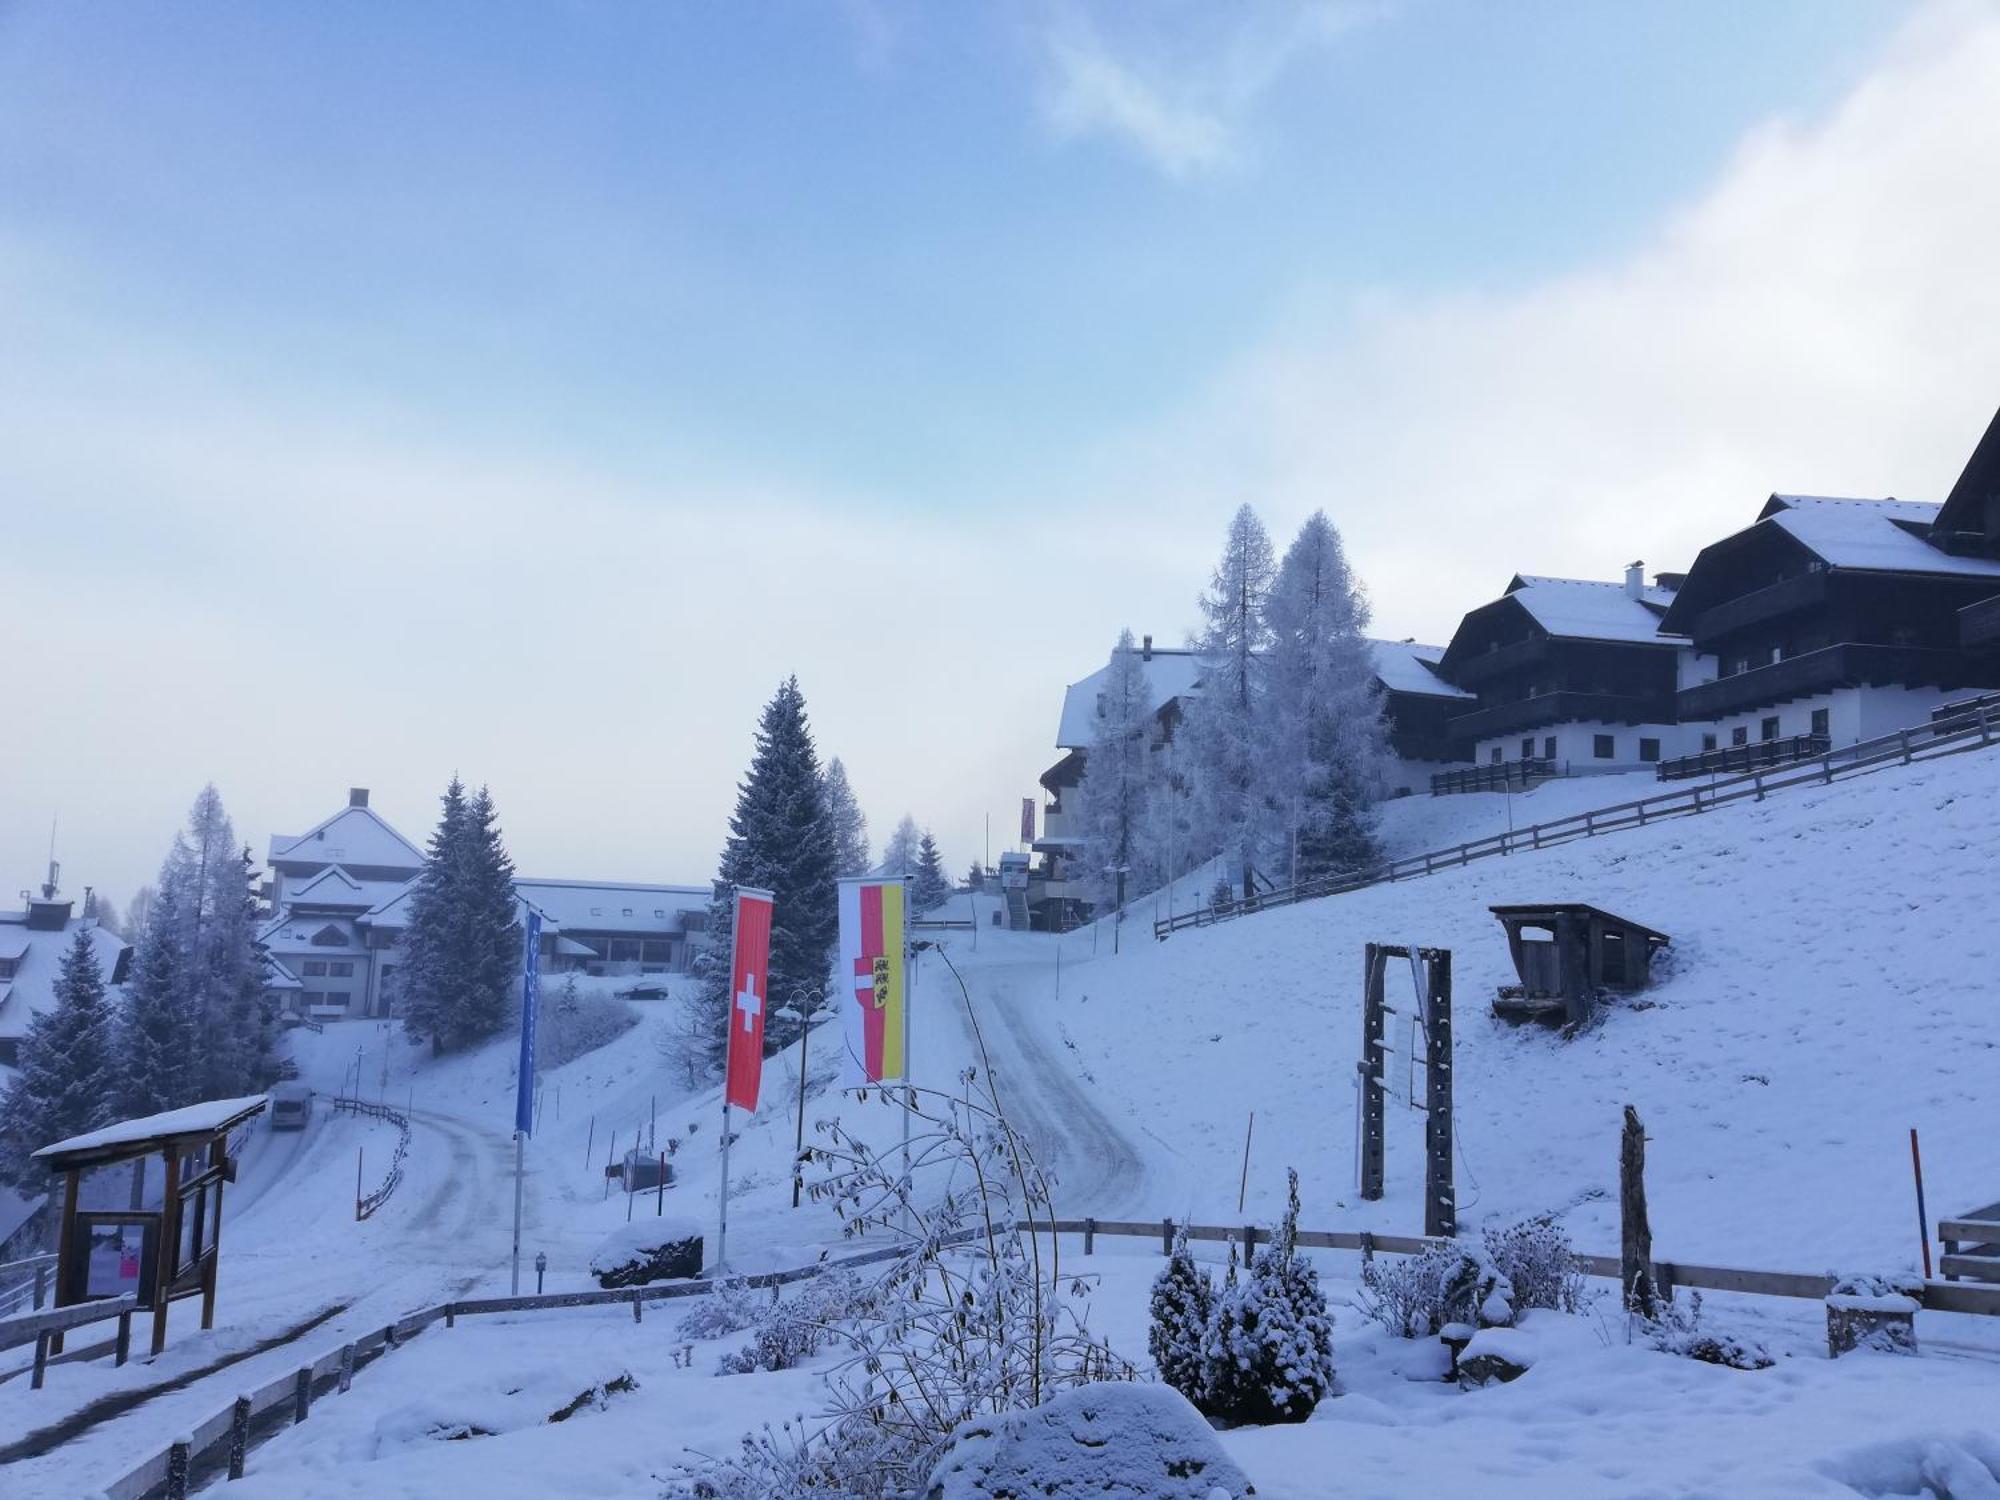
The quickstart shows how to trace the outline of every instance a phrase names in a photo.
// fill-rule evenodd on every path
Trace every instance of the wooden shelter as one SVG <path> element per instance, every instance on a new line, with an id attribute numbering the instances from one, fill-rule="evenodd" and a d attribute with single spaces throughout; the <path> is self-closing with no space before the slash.
<path id="1" fill-rule="evenodd" d="M 37 1150 L 33 1158 L 65 1177 L 59 1233 L 55 1305 L 59 1307 L 132 1293 L 153 1316 L 152 1353 L 164 1350 L 169 1302 L 200 1294 L 203 1330 L 213 1327 L 223 1184 L 236 1176 L 228 1151 L 229 1132 L 266 1109 L 265 1095 L 207 1102 L 108 1126 Z"/>
<path id="2" fill-rule="evenodd" d="M 1575 1026 L 1587 1018 L 1597 993 L 1606 990 L 1630 992 L 1648 985 L 1654 952 L 1670 943 L 1668 935 L 1582 902 L 1529 905 L 1497 905 L 1489 908 L 1505 927 L 1519 985 L 1500 987 L 1493 1013 L 1510 1021 L 1534 1020 Z"/>

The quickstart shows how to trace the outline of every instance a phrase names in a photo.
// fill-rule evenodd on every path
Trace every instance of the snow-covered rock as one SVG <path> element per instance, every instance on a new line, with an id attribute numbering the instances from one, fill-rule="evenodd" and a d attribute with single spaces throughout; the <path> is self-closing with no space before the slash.
<path id="1" fill-rule="evenodd" d="M 608 1289 L 640 1285 L 659 1280 L 699 1276 L 703 1253 L 703 1228 L 698 1222 L 684 1217 L 662 1216 L 621 1225 L 602 1240 L 590 1259 L 590 1270 L 601 1286 Z"/>
<path id="2" fill-rule="evenodd" d="M 1189 1402 L 1172 1388 L 1160 1384 L 1100 1383 L 1062 1391 L 1038 1408 L 965 1423 L 921 1492 L 923 1500 L 1133 1500 L 1237 1500 L 1257 1494 L 1253 1485 L 1221 1448 L 1212 1430 Z"/>

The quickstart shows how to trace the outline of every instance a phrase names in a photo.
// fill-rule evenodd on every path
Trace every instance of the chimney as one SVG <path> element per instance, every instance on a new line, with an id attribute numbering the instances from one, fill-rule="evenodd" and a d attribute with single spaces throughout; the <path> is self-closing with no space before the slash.
<path id="1" fill-rule="evenodd" d="M 353 808 L 364 808 L 368 807 L 369 791 L 364 787 L 358 787 L 349 789 L 349 800 L 348 807 Z"/>
<path id="2" fill-rule="evenodd" d="M 1644 566 L 1642 561 L 1635 561 L 1627 566 L 1625 573 L 1625 592 L 1628 598 L 1637 601 L 1643 597 L 1644 589 Z"/>
<path id="3" fill-rule="evenodd" d="M 1153 653 L 1153 637 L 1149 634 L 1145 634 L 1142 640 L 1142 661 L 1151 661 Z"/>

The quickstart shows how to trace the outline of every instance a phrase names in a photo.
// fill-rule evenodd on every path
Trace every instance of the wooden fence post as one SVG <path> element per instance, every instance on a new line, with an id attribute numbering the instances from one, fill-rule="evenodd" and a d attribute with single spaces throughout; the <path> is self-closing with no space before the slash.
<path id="1" fill-rule="evenodd" d="M 38 1390 L 44 1387 L 46 1368 L 48 1363 L 52 1336 L 49 1332 L 43 1331 L 36 1334 L 34 1359 L 31 1377 L 31 1389 Z"/>
<path id="2" fill-rule="evenodd" d="M 1085 1221 L 1084 1240 L 1084 1255 L 1089 1256 L 1094 1255 L 1094 1243 L 1097 1220 L 1093 1217 L 1087 1217 Z"/>
<path id="3" fill-rule="evenodd" d="M 294 1424 L 303 1423 L 309 1416 L 312 1395 L 311 1390 L 311 1366 L 299 1368 L 294 1376 L 293 1420 Z"/>
<path id="4" fill-rule="evenodd" d="M 1622 1291 L 1626 1309 L 1651 1322 L 1657 1315 L 1657 1300 L 1651 1274 L 1651 1238 L 1644 1185 L 1645 1135 L 1635 1108 L 1628 1104 L 1625 1108 L 1620 1157 L 1621 1269 Z"/>
<path id="5" fill-rule="evenodd" d="M 1163 1218 L 1161 1226 L 1162 1255 L 1170 1256 L 1172 1252 L 1173 1236 L 1173 1221 L 1169 1218 Z"/>
<path id="6" fill-rule="evenodd" d="M 348 1343 L 342 1347 L 339 1370 L 338 1389 L 339 1394 L 346 1394 L 351 1388 L 356 1361 L 356 1352 L 354 1344 Z"/>
<path id="7" fill-rule="evenodd" d="M 633 1293 L 632 1304 L 633 1322 L 638 1323 L 642 1321 L 643 1311 L 643 1305 L 639 1289 L 635 1288 Z"/>
<path id="8" fill-rule="evenodd" d="M 1366 945 L 1364 964 L 1363 1043 L 1358 1067 L 1361 1093 L 1361 1197 L 1371 1202 L 1383 1198 L 1385 1166 L 1384 1012 L 1383 981 L 1386 958 L 1376 943 Z"/>
<path id="9" fill-rule="evenodd" d="M 121 1366 L 129 1359 L 131 1324 L 131 1311 L 121 1312 L 117 1320 L 114 1354 L 114 1365 Z"/>
<path id="10" fill-rule="evenodd" d="M 1456 1235 L 1453 1124 L 1453 1044 L 1451 1010 L 1451 951 L 1439 948 L 1426 955 L 1424 964 L 1428 972 L 1429 1012 L 1427 1019 L 1426 1096 L 1426 1236 L 1450 1238 Z"/>
<path id="11" fill-rule="evenodd" d="M 185 1438 L 170 1445 L 165 1483 L 165 1500 L 187 1500 L 191 1455 L 190 1444 Z"/>
<path id="12" fill-rule="evenodd" d="M 239 1395 L 233 1403 L 230 1432 L 228 1442 L 227 1479 L 233 1481 L 244 1478 L 251 1414 L 251 1401 L 248 1395 Z"/>

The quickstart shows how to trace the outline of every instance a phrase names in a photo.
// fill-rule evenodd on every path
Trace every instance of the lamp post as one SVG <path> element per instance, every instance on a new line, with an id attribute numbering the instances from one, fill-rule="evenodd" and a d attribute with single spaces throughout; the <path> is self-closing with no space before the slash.
<path id="1" fill-rule="evenodd" d="M 536 1290 L 538 1297 L 543 1291 L 543 1281 L 547 1263 L 546 1252 L 538 1251 L 534 1262 L 536 1273 Z"/>

